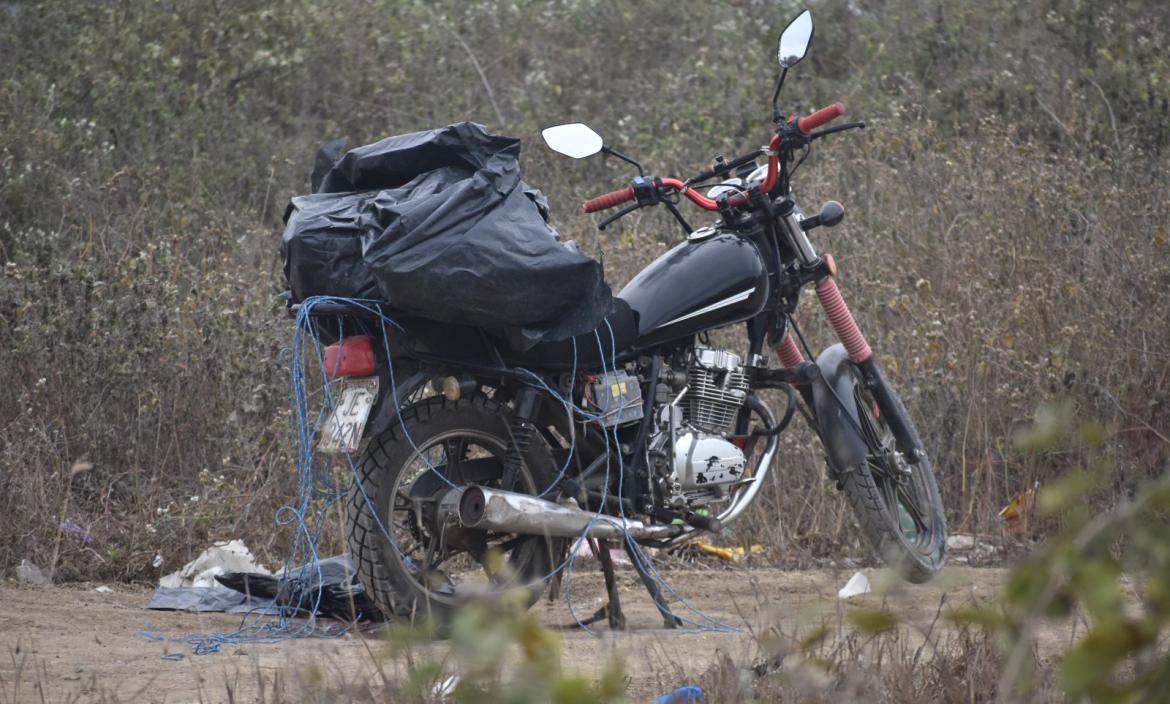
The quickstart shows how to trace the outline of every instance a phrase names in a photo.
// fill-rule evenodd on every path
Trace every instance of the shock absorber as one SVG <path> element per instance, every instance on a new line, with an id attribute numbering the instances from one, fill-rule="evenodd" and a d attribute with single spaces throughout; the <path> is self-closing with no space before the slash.
<path id="1" fill-rule="evenodd" d="M 511 440 L 506 453 L 502 477 L 501 488 L 508 490 L 516 490 L 517 480 L 524 467 L 524 463 L 537 431 L 534 421 L 539 410 L 541 401 L 540 392 L 535 388 L 524 386 L 515 395 L 513 412 L 511 420 Z"/>

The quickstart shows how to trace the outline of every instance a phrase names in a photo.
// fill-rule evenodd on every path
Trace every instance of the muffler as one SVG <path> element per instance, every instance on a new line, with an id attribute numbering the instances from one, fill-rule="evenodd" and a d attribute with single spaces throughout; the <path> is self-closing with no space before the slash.
<path id="1" fill-rule="evenodd" d="M 560 504 L 522 493 L 472 486 L 454 488 L 443 496 L 439 504 L 440 521 L 453 520 L 466 528 L 496 532 L 571 538 L 585 536 L 601 539 L 621 539 L 625 534 L 637 540 L 645 539 L 666 540 L 682 534 L 687 528 L 681 525 L 649 525 L 641 521 L 594 513 L 569 504 Z"/>

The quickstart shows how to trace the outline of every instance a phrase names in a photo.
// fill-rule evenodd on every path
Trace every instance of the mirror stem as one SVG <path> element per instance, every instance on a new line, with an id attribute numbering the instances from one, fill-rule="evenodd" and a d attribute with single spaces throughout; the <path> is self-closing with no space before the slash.
<path id="1" fill-rule="evenodd" d="M 778 123 L 782 118 L 778 106 L 778 100 L 786 75 L 788 68 L 784 67 L 778 80 L 772 101 L 773 122 Z"/>
<path id="2" fill-rule="evenodd" d="M 640 176 L 645 176 L 643 166 L 635 160 L 619 152 L 608 146 L 602 146 L 601 153 L 614 156 L 635 166 L 638 170 Z"/>

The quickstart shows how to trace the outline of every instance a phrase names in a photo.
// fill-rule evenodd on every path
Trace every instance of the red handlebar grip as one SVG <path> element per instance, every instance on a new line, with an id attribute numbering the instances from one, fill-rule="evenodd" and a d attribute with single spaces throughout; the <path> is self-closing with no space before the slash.
<path id="1" fill-rule="evenodd" d="M 845 107 L 843 103 L 838 102 L 821 109 L 807 116 L 797 120 L 797 126 L 801 133 L 806 134 L 834 120 L 845 113 Z"/>
<path id="2" fill-rule="evenodd" d="M 581 209 L 585 213 L 591 213 L 610 208 L 628 201 L 634 200 L 635 196 L 634 190 L 632 186 L 609 193 L 605 194 L 584 202 Z"/>

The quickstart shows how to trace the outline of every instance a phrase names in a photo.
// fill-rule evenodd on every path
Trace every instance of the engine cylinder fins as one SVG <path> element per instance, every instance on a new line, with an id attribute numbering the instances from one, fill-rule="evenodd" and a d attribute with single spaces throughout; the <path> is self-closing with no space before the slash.
<path id="1" fill-rule="evenodd" d="M 717 433 L 726 432 L 732 428 L 749 390 L 749 382 L 743 370 L 740 357 L 730 352 L 702 347 L 697 347 L 695 361 L 688 370 L 688 390 L 686 396 L 687 421 L 700 430 Z"/>

